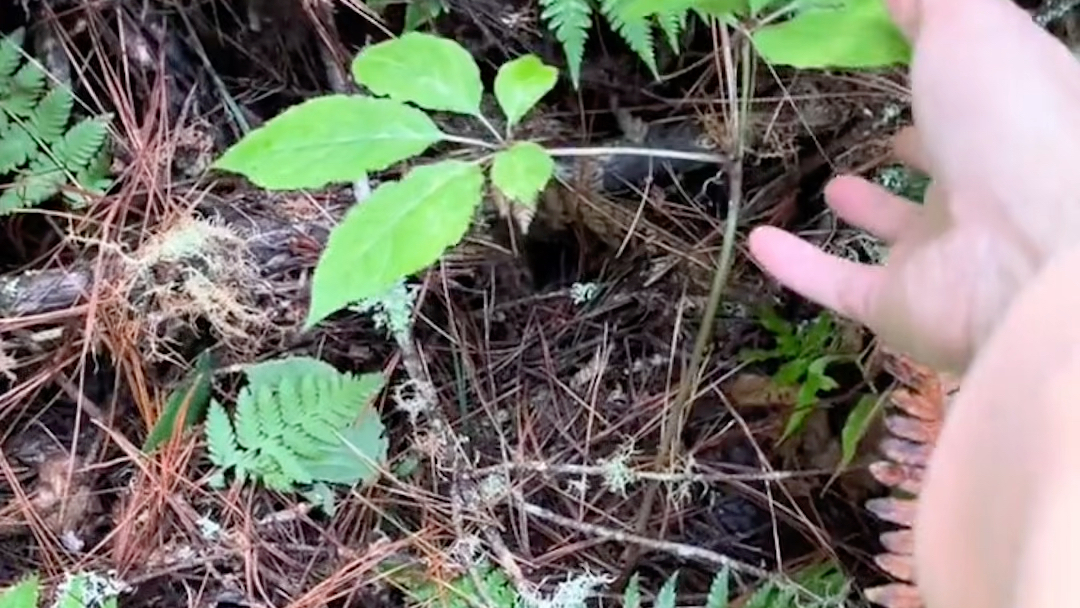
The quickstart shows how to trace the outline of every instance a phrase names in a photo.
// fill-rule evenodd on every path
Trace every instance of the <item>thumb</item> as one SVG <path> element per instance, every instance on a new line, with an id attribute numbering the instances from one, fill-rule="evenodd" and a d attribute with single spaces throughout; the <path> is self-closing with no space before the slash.
<path id="1" fill-rule="evenodd" d="M 888 10 L 894 21 L 911 43 L 914 43 L 918 36 L 918 31 L 921 25 L 922 11 L 922 0 L 885 0 Z"/>

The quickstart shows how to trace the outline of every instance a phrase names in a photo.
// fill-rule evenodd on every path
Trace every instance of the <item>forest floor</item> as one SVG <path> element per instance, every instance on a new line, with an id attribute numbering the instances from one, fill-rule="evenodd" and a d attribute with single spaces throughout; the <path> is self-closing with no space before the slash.
<path id="1" fill-rule="evenodd" d="M 349 91 L 348 63 L 362 45 L 401 30 L 403 5 L 391 4 L 380 16 L 356 2 L 119 0 L 105 3 L 27 2 L 0 8 L 0 35 L 27 27 L 26 49 L 49 67 L 64 66 L 82 113 L 111 112 L 114 184 L 106 196 L 79 210 L 54 202 L 0 219 L 0 415 L 3 421 L 0 498 L 0 586 L 37 571 L 51 586 L 72 572 L 93 572 L 125 583 L 120 606 L 410 606 L 429 601 L 508 608 L 527 589 L 568 608 L 574 600 L 552 595 L 564 581 L 595 577 L 606 603 L 637 573 L 647 604 L 676 570 L 678 605 L 702 605 L 720 566 L 730 568 L 735 605 L 776 581 L 840 580 L 822 605 L 866 605 L 861 590 L 891 581 L 873 558 L 883 552 L 878 535 L 892 527 L 865 506 L 891 492 L 868 471 L 886 434 L 881 414 L 905 364 L 860 328 L 782 290 L 747 258 L 742 238 L 754 225 L 779 225 L 852 260 L 879 262 L 883 245 L 838 221 L 822 203 L 821 187 L 835 173 L 858 173 L 893 187 L 909 178 L 889 156 L 889 138 L 911 118 L 904 70 L 850 73 L 761 68 L 756 70 L 740 181 L 733 186 L 727 167 L 624 162 L 586 191 L 555 183 L 545 193 L 526 234 L 494 210 L 436 265 L 415 277 L 414 342 L 404 348 L 365 313 L 338 313 L 312 330 L 303 330 L 311 276 L 327 234 L 353 199 L 350 187 L 271 193 L 207 167 L 246 131 L 316 94 Z M 241 365 L 291 354 L 317 357 L 344 371 L 385 373 L 389 386 L 375 401 L 390 445 L 386 471 L 373 483 L 339 493 L 332 515 L 302 496 L 248 484 L 214 488 L 202 432 L 183 433 L 148 455 L 139 450 L 172 394 L 191 376 L 202 354 L 212 355 L 214 399 L 230 404 L 242 380 Z M 660 50 L 661 81 L 602 23 L 592 32 L 578 91 L 563 80 L 539 110 L 544 136 L 576 146 L 600 146 L 621 139 L 626 116 L 649 128 L 648 146 L 682 149 L 705 137 L 723 152 L 730 143 L 730 116 L 716 34 L 698 22 L 686 35 L 683 53 Z M 431 27 L 471 50 L 487 76 L 506 59 L 533 52 L 550 65 L 565 66 L 561 48 L 538 19 L 534 0 L 455 0 Z M 737 222 L 735 258 L 692 394 L 682 408 L 679 399 L 728 222 Z M 223 244 L 208 288 L 198 292 L 183 280 L 189 260 L 164 258 L 163 239 L 244 234 L 251 260 Z M 418 372 L 433 383 L 439 413 L 418 421 L 402 408 L 395 386 Z M 815 392 L 797 430 L 785 438 L 803 387 L 823 376 L 831 387 Z M 782 378 L 784 367 L 810 365 L 830 360 L 823 374 Z M 512 489 L 504 501 L 481 501 L 493 479 Z M 126 259 L 148 272 L 135 288 Z M 254 265 L 254 278 L 219 270 Z"/>

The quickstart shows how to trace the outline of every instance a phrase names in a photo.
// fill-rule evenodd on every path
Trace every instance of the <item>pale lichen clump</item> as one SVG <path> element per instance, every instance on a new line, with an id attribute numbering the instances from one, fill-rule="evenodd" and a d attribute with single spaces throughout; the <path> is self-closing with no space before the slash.
<path id="1" fill-rule="evenodd" d="M 149 239 L 127 259 L 129 281 L 126 286 L 127 303 L 142 322 L 141 332 L 148 347 L 145 354 L 152 359 L 166 358 L 166 345 L 177 339 L 178 332 L 193 327 L 200 321 L 207 323 L 216 337 L 235 351 L 246 352 L 254 348 L 270 322 L 267 314 L 258 307 L 254 296 L 259 278 L 258 269 L 248 255 L 245 239 L 230 228 L 208 220 L 183 217 Z"/>

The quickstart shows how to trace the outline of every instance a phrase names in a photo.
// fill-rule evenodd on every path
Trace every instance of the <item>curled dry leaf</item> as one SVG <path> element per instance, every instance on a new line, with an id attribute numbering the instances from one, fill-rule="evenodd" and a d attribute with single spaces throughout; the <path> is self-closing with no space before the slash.
<path id="1" fill-rule="evenodd" d="M 880 520 L 898 525 L 900 529 L 882 534 L 880 539 L 885 552 L 874 557 L 876 564 L 896 582 L 866 590 L 866 596 L 872 602 L 887 608 L 926 608 L 914 583 L 913 526 L 917 501 L 923 478 L 941 429 L 951 399 L 959 387 L 957 380 L 936 372 L 896 353 L 885 353 L 883 366 L 900 384 L 889 396 L 889 411 L 885 421 L 887 435 L 879 446 L 883 459 L 870 465 L 870 472 L 879 482 L 895 491 L 898 495 L 867 501 L 866 508 Z"/>

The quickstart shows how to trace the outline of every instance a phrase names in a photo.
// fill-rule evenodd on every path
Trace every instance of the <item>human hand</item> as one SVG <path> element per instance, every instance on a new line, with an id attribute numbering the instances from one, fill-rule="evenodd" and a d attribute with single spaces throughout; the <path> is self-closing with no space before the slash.
<path id="1" fill-rule="evenodd" d="M 915 128 L 900 133 L 895 144 L 897 157 L 932 176 L 923 206 L 900 198 L 859 177 L 838 176 L 826 188 L 825 199 L 838 216 L 886 240 L 890 246 L 889 260 L 882 267 L 858 264 L 829 255 L 788 233 L 772 227 L 759 227 L 750 234 L 749 249 L 765 270 L 795 292 L 868 326 L 888 344 L 931 366 L 961 372 L 997 325 L 1013 299 L 1055 253 L 1080 240 L 1080 65 L 1068 50 L 1009 0 L 888 0 L 892 14 L 915 48 L 911 76 Z"/>

